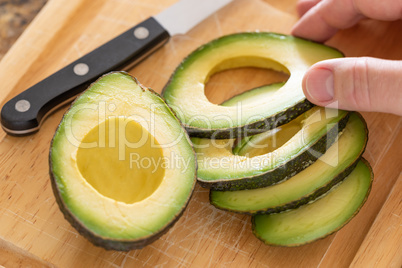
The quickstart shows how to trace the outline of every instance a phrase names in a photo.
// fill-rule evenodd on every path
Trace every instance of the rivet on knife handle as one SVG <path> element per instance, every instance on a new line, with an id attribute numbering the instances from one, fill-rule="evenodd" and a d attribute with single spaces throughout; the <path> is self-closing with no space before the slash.
<path id="1" fill-rule="evenodd" d="M 153 18 L 149 18 L 105 44 L 67 66 L 35 85 L 13 98 L 4 105 L 1 111 L 1 125 L 6 132 L 12 135 L 22 135 L 29 134 L 38 130 L 46 115 L 61 105 L 73 99 L 77 94 L 81 92 L 92 82 L 101 75 L 112 70 L 120 70 L 131 66 L 151 53 L 162 45 L 168 40 L 169 36 L 168 32 Z"/>

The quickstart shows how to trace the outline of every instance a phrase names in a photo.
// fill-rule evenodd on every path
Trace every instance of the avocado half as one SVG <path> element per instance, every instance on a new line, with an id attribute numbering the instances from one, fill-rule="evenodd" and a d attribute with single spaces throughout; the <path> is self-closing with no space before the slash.
<path id="1" fill-rule="evenodd" d="M 251 214 L 262 213 L 267 214 L 276 213 L 297 208 L 310 202 L 323 195 L 331 189 L 351 173 L 357 164 L 366 147 L 368 136 L 367 126 L 363 118 L 357 113 L 352 113 L 346 126 L 339 136 L 336 142 L 327 150 L 325 154 L 314 163 L 288 180 L 278 184 L 258 189 L 238 191 L 210 191 L 210 202 L 218 208 L 235 212 Z M 250 147 L 249 150 L 256 150 Z"/>
<path id="2" fill-rule="evenodd" d="M 278 129 L 276 129 L 252 137 L 252 139 L 259 139 L 259 135 L 278 137 L 275 141 L 279 143 L 276 147 L 261 154 L 250 154 L 242 155 L 234 153 L 237 146 L 243 147 L 245 142 L 241 141 L 236 145 L 236 139 L 216 140 L 191 138 L 197 157 L 198 167 L 197 180 L 203 187 L 221 191 L 232 191 L 261 188 L 281 182 L 293 176 L 306 168 L 323 155 L 326 151 L 336 140 L 339 132 L 343 130 L 349 118 L 349 113 L 341 110 L 327 109 L 320 107 L 315 107 Z M 244 137 L 248 142 L 250 137 Z"/>
<path id="3" fill-rule="evenodd" d="M 51 144 L 49 161 L 52 186 L 58 204 L 65 217 L 78 231 L 95 245 L 114 250 L 128 250 L 141 248 L 157 239 L 173 225 L 183 213 L 195 186 L 196 164 L 194 152 L 187 134 L 178 119 L 158 94 L 140 84 L 135 78 L 124 72 L 115 72 L 103 76 L 91 85 L 83 94 L 79 96 L 66 113 L 57 129 Z"/>
<path id="4" fill-rule="evenodd" d="M 214 40 L 200 47 L 183 60 L 171 77 L 163 92 L 166 102 L 170 105 L 186 128 L 190 136 L 202 138 L 224 139 L 257 134 L 289 122 L 314 106 L 306 100 L 301 87 L 303 76 L 310 66 L 319 61 L 332 58 L 343 57 L 342 53 L 337 50 L 324 45 L 291 36 L 273 33 L 259 32 L 247 32 L 224 36 Z M 290 75 L 289 80 L 268 98 L 257 98 L 250 102 L 241 106 L 225 106 L 212 104 L 205 95 L 204 88 L 210 76 L 217 72 L 228 69 L 247 66 L 251 67 L 270 68 Z"/>

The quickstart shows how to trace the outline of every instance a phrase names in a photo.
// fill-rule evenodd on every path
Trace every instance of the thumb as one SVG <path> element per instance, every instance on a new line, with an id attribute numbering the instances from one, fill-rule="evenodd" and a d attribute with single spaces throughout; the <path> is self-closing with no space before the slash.
<path id="1" fill-rule="evenodd" d="M 402 61 L 376 59 L 374 58 L 363 57 L 361 58 L 346 58 L 326 60 L 315 64 L 308 70 L 303 79 L 303 89 L 307 98 L 316 105 L 347 110 L 368 111 L 374 111 L 392 113 L 402 116 Z"/>

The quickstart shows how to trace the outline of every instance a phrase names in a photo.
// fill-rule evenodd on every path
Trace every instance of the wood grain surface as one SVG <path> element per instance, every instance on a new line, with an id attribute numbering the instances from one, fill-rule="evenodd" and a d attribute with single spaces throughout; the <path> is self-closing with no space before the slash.
<path id="1" fill-rule="evenodd" d="M 249 216 L 220 211 L 209 204 L 207 190 L 197 186 L 191 201 L 183 216 L 170 231 L 154 243 L 141 250 L 126 252 L 108 251 L 94 246 L 76 232 L 63 217 L 57 206 L 51 189 L 48 171 L 48 153 L 50 141 L 66 107 L 48 117 L 37 134 L 24 137 L 11 137 L 0 131 L 0 264 L 9 267 L 20 267 L 32 260 L 33 266 L 82 267 L 174 267 L 347 267 L 351 264 L 355 267 L 401 267 L 401 163 L 401 118 L 394 115 L 375 113 L 363 113 L 370 131 L 368 147 L 364 155 L 374 169 L 375 178 L 371 195 L 362 210 L 353 220 L 337 233 L 311 244 L 296 248 L 269 247 L 263 244 L 252 235 Z M 173 4 L 176 0 L 50 0 L 2 60 L 0 64 L 0 104 L 74 60 L 139 22 Z M 224 34 L 246 31 L 270 31 L 288 34 L 292 26 L 297 20 L 294 0 L 234 0 L 234 2 L 208 18 L 185 35 L 173 37 L 167 44 L 130 71 L 142 83 L 160 92 L 174 69 L 186 55 L 200 45 Z M 339 49 L 349 56 L 370 56 L 393 59 L 402 59 L 402 21 L 392 22 L 379 22 L 367 20 L 350 29 L 340 32 L 327 43 Z M 287 79 L 282 75 L 268 71 L 245 68 L 219 74 L 212 78 L 207 89 L 207 95 L 210 100 L 217 103 L 256 84 Z"/>

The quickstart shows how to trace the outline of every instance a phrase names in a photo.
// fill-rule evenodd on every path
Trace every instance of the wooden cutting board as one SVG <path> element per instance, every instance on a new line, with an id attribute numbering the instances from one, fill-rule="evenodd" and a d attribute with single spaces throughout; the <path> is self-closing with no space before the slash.
<path id="1" fill-rule="evenodd" d="M 39 267 L 46 265 L 61 267 L 131 267 L 135 266 L 252 267 L 344 267 L 351 265 L 357 267 L 400 267 L 402 263 L 402 219 L 401 138 L 401 117 L 376 113 L 364 113 L 370 132 L 370 140 L 364 155 L 373 166 L 375 179 L 371 195 L 360 213 L 345 227 L 337 233 L 317 242 L 297 248 L 283 248 L 266 246 L 252 235 L 250 217 L 217 210 L 208 203 L 208 191 L 198 186 L 184 215 L 171 230 L 157 241 L 143 249 L 126 252 L 108 251 L 94 246 L 78 234 L 63 217 L 56 204 L 50 185 L 48 171 L 48 153 L 50 141 L 66 107 L 49 116 L 37 134 L 24 137 L 11 137 L 0 131 L 0 264 L 9 267 L 24 266 Z M 173 4 L 176 0 L 50 0 L 41 12 L 0 63 L 0 104 L 106 41 L 139 22 Z M 270 31 L 288 34 L 297 19 L 294 0 L 237 0 L 204 21 L 186 35 L 174 37 L 161 49 L 129 72 L 135 76 L 144 84 L 160 92 L 173 70 L 186 55 L 200 45 L 222 35 L 244 31 Z M 402 59 L 402 21 L 390 23 L 386 22 L 363 21 L 354 28 L 339 32 L 329 43 L 342 51 L 348 56 L 372 56 L 393 59 Z M 217 102 L 257 84 L 286 78 L 271 72 L 246 68 L 240 70 L 226 72 L 213 78 L 215 82 L 208 86 L 207 94 L 211 101 Z"/>

